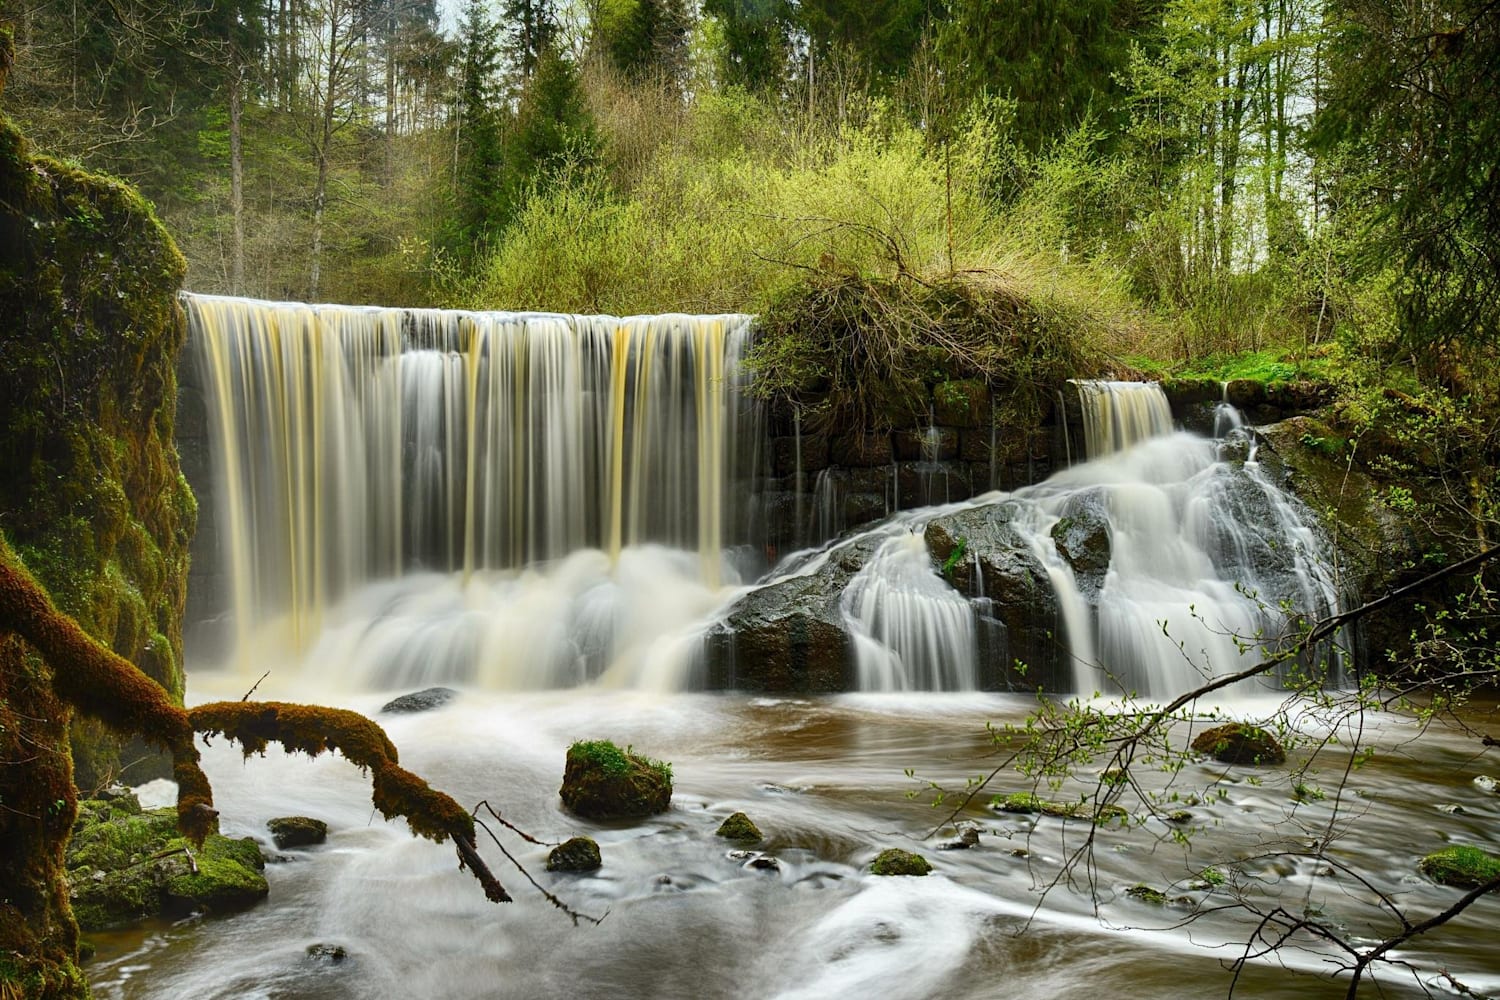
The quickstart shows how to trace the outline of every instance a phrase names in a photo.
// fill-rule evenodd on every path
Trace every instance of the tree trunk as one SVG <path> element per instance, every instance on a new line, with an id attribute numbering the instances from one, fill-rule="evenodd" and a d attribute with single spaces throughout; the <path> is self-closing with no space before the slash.
<path id="1" fill-rule="evenodd" d="M 244 216 L 243 191 L 242 105 L 244 66 L 238 63 L 231 70 L 229 88 L 229 137 L 231 176 L 230 201 L 232 218 L 231 271 L 231 290 L 234 295 L 244 294 Z"/>

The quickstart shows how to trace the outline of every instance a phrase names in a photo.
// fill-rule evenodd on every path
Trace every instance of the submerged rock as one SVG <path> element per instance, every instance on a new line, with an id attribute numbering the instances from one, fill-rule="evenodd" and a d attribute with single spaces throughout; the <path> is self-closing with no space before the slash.
<path id="1" fill-rule="evenodd" d="M 1161 906 L 1167 904 L 1170 899 L 1162 892 L 1145 884 L 1138 884 L 1125 891 L 1127 895 L 1133 898 L 1149 904 Z"/>
<path id="2" fill-rule="evenodd" d="M 431 710 L 445 705 L 457 695 L 456 691 L 449 688 L 438 686 L 406 694 L 391 700 L 381 707 L 380 714 L 412 714 Z"/>
<path id="3" fill-rule="evenodd" d="M 1418 869 L 1425 875 L 1440 884 L 1463 889 L 1473 889 L 1500 877 L 1500 857 L 1472 846 L 1452 846 L 1428 855 L 1418 863 Z"/>
<path id="4" fill-rule="evenodd" d="M 979 847 L 979 832 L 977 828 L 971 827 L 964 827 L 959 832 L 958 840 L 945 842 L 939 845 L 938 850 L 961 850 Z"/>
<path id="5" fill-rule="evenodd" d="M 1111 804 L 1102 805 L 1096 812 L 1090 803 L 1084 800 L 1064 802 L 1045 799 L 1031 792 L 1018 792 L 1003 796 L 995 796 L 990 805 L 998 811 L 1021 814 L 1038 814 L 1067 819 L 1084 819 L 1099 823 L 1107 823 L 1128 818 L 1128 813 L 1122 807 Z"/>
<path id="6" fill-rule="evenodd" d="M 1246 723 L 1228 723 L 1202 732 L 1191 743 L 1192 750 L 1209 755 L 1222 763 L 1256 765 L 1278 765 L 1284 763 L 1286 758 L 1285 751 L 1272 734 L 1260 727 Z"/>
<path id="7" fill-rule="evenodd" d="M 319 819 L 301 816 L 276 817 L 268 821 L 267 826 L 277 847 L 281 849 L 289 849 L 317 845 L 325 842 L 327 835 L 327 824 Z"/>
<path id="8" fill-rule="evenodd" d="M 636 754 L 629 748 L 623 750 L 609 741 L 581 741 L 573 744 L 567 753 L 564 777 L 560 793 L 564 806 L 577 815 L 592 819 L 638 818 L 662 812 L 669 808 L 672 791 L 671 765 Z"/>
<path id="9" fill-rule="evenodd" d="M 546 865 L 547 871 L 560 872 L 588 872 L 598 870 L 602 865 L 602 858 L 597 842 L 591 838 L 582 836 L 572 838 L 555 848 L 549 853 Z"/>
<path id="10" fill-rule="evenodd" d="M 177 833 L 175 809 L 167 808 L 145 812 L 116 808 L 121 799 L 110 803 L 84 803 L 66 854 L 74 913 L 83 930 L 100 930 L 148 917 L 200 911 L 221 914 L 243 909 L 266 897 L 269 888 L 263 874 L 264 860 L 253 838 L 236 840 L 213 834 L 196 851 Z"/>
<path id="11" fill-rule="evenodd" d="M 346 949 L 340 945 L 317 943 L 308 946 L 305 950 L 306 955 L 313 961 L 334 964 L 342 963 L 348 956 Z"/>
<path id="12" fill-rule="evenodd" d="M 757 842 L 763 839 L 763 835 L 757 826 L 742 812 L 736 812 L 723 821 L 716 832 L 716 836 L 739 842 Z"/>
<path id="13" fill-rule="evenodd" d="M 926 876 L 932 869 L 931 865 L 922 855 L 893 848 L 882 851 L 873 861 L 871 867 L 872 874 L 879 876 Z"/>

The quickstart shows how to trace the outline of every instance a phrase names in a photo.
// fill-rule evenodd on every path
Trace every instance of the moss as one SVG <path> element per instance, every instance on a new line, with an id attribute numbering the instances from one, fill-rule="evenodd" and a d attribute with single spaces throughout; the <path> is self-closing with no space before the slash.
<path id="1" fill-rule="evenodd" d="M 1286 758 L 1285 751 L 1272 734 L 1260 727 L 1245 723 L 1229 723 L 1201 732 L 1192 742 L 1191 747 L 1194 751 L 1206 754 L 1223 763 L 1258 765 L 1278 765 L 1284 763 Z"/>
<path id="2" fill-rule="evenodd" d="M 931 864 L 921 855 L 899 849 L 892 848 L 882 851 L 871 864 L 871 873 L 878 876 L 926 876 L 932 869 Z"/>
<path id="3" fill-rule="evenodd" d="M 1164 893 L 1145 884 L 1137 884 L 1126 891 L 1127 895 L 1142 902 L 1159 906 L 1168 904 L 1168 898 Z"/>
<path id="4" fill-rule="evenodd" d="M 80 819 L 66 855 L 75 915 L 83 930 L 99 930 L 162 913 L 172 914 L 203 910 L 220 914 L 244 908 L 267 896 L 268 886 L 261 872 L 265 863 L 253 839 L 235 840 L 211 834 L 190 858 L 188 841 L 178 833 L 175 810 L 167 809 L 133 813 L 116 808 L 113 803 L 85 802 L 80 808 Z"/>
<path id="5" fill-rule="evenodd" d="M 1045 799 L 1031 792 L 1017 792 L 1001 797 L 997 796 L 991 803 L 992 807 L 1004 812 L 1024 814 L 1038 814 L 1067 819 L 1086 819 L 1096 822 L 1105 823 L 1128 820 L 1128 813 L 1122 807 L 1106 803 L 1095 812 L 1087 801 L 1064 802 Z"/>
<path id="6" fill-rule="evenodd" d="M 546 864 L 546 870 L 556 872 L 587 872 L 599 869 L 602 865 L 601 854 L 597 842 L 588 837 L 573 837 L 550 852 Z"/>
<path id="7" fill-rule="evenodd" d="M 1418 868 L 1426 876 L 1443 885 L 1466 889 L 1474 889 L 1500 878 L 1500 857 L 1471 846 L 1452 846 L 1430 854 L 1420 860 Z"/>
<path id="8" fill-rule="evenodd" d="M 595 819 L 630 818 L 650 815 L 664 811 L 670 806 L 672 779 L 670 764 L 635 754 L 632 748 L 621 749 L 610 741 L 579 741 L 570 746 L 566 757 L 564 779 L 559 792 L 564 805 L 578 815 Z"/>
<path id="9" fill-rule="evenodd" d="M 735 812 L 723 821 L 716 832 L 716 836 L 739 842 L 757 842 L 763 839 L 761 831 L 743 812 Z"/>

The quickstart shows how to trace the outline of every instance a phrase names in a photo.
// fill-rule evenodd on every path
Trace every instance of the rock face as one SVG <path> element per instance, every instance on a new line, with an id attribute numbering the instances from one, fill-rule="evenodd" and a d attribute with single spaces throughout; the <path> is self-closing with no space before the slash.
<path id="1" fill-rule="evenodd" d="M 83 803 L 66 856 L 73 908 L 82 930 L 100 930 L 159 914 L 178 915 L 199 911 L 220 915 L 243 909 L 265 898 L 269 889 L 262 873 L 265 863 L 253 838 L 236 840 L 212 834 L 190 860 L 185 850 L 187 843 L 177 832 L 174 808 L 142 812 L 133 799 L 118 798 L 108 802 L 92 801 Z"/>
<path id="2" fill-rule="evenodd" d="M 932 869 L 931 864 L 921 855 L 893 848 L 882 851 L 873 862 L 871 868 L 872 874 L 879 876 L 926 876 Z"/>
<path id="3" fill-rule="evenodd" d="M 1193 739 L 1191 747 L 1194 751 L 1207 754 L 1222 763 L 1257 765 L 1278 765 L 1284 763 L 1286 758 L 1285 751 L 1272 734 L 1258 726 L 1242 723 L 1229 723 L 1206 730 Z"/>
<path id="4" fill-rule="evenodd" d="M 321 844 L 325 842 L 327 835 L 327 824 L 320 820 L 308 817 L 294 816 L 274 818 L 268 821 L 267 826 L 277 847 L 283 849 L 291 849 Z"/>
<path id="5" fill-rule="evenodd" d="M 581 741 L 569 747 L 560 794 L 564 807 L 584 818 L 605 820 L 642 817 L 662 812 L 669 808 L 672 791 L 671 766 L 621 749 L 609 741 Z"/>
<path id="6" fill-rule="evenodd" d="M 981 688 L 1034 690 L 1039 686 L 1055 690 L 1070 683 L 1056 599 L 1047 572 L 1013 522 L 1022 510 L 1016 502 L 1004 501 L 937 517 L 927 524 L 924 537 L 936 566 L 947 567 L 946 576 L 955 588 L 976 603 Z"/>
<path id="7" fill-rule="evenodd" d="M 379 712 L 383 714 L 409 714 L 422 712 L 438 708 L 446 704 L 456 696 L 457 692 L 452 689 L 444 687 L 432 687 L 423 690 L 399 696 L 383 705 Z"/>
<path id="8" fill-rule="evenodd" d="M 555 848 L 549 853 L 546 865 L 547 871 L 560 872 L 591 872 L 603 866 L 599 845 L 590 837 L 574 837 Z"/>

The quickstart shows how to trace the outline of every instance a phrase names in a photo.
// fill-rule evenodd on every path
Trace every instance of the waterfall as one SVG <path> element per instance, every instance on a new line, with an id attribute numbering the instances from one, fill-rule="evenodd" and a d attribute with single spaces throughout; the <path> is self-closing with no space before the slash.
<path id="1" fill-rule="evenodd" d="M 270 621 L 281 621 L 293 647 L 304 648 L 320 636 L 329 607 L 365 585 L 420 573 L 461 574 L 463 580 L 551 565 L 584 550 L 599 550 L 616 564 L 625 550 L 653 544 L 696 553 L 696 569 L 673 565 L 711 591 L 725 581 L 725 553 L 748 541 L 750 476 L 759 424 L 744 393 L 739 367 L 751 333 L 746 316 L 607 317 L 315 306 L 189 295 L 183 298 L 207 400 L 216 476 L 212 502 L 220 523 L 240 639 Z"/>
<path id="2" fill-rule="evenodd" d="M 1075 384 L 1079 390 L 1087 457 L 1093 459 L 1126 449 L 1147 439 L 1171 433 L 1173 429 L 1172 415 L 1167 398 L 1158 383 L 1122 381 L 1076 380 Z"/>

